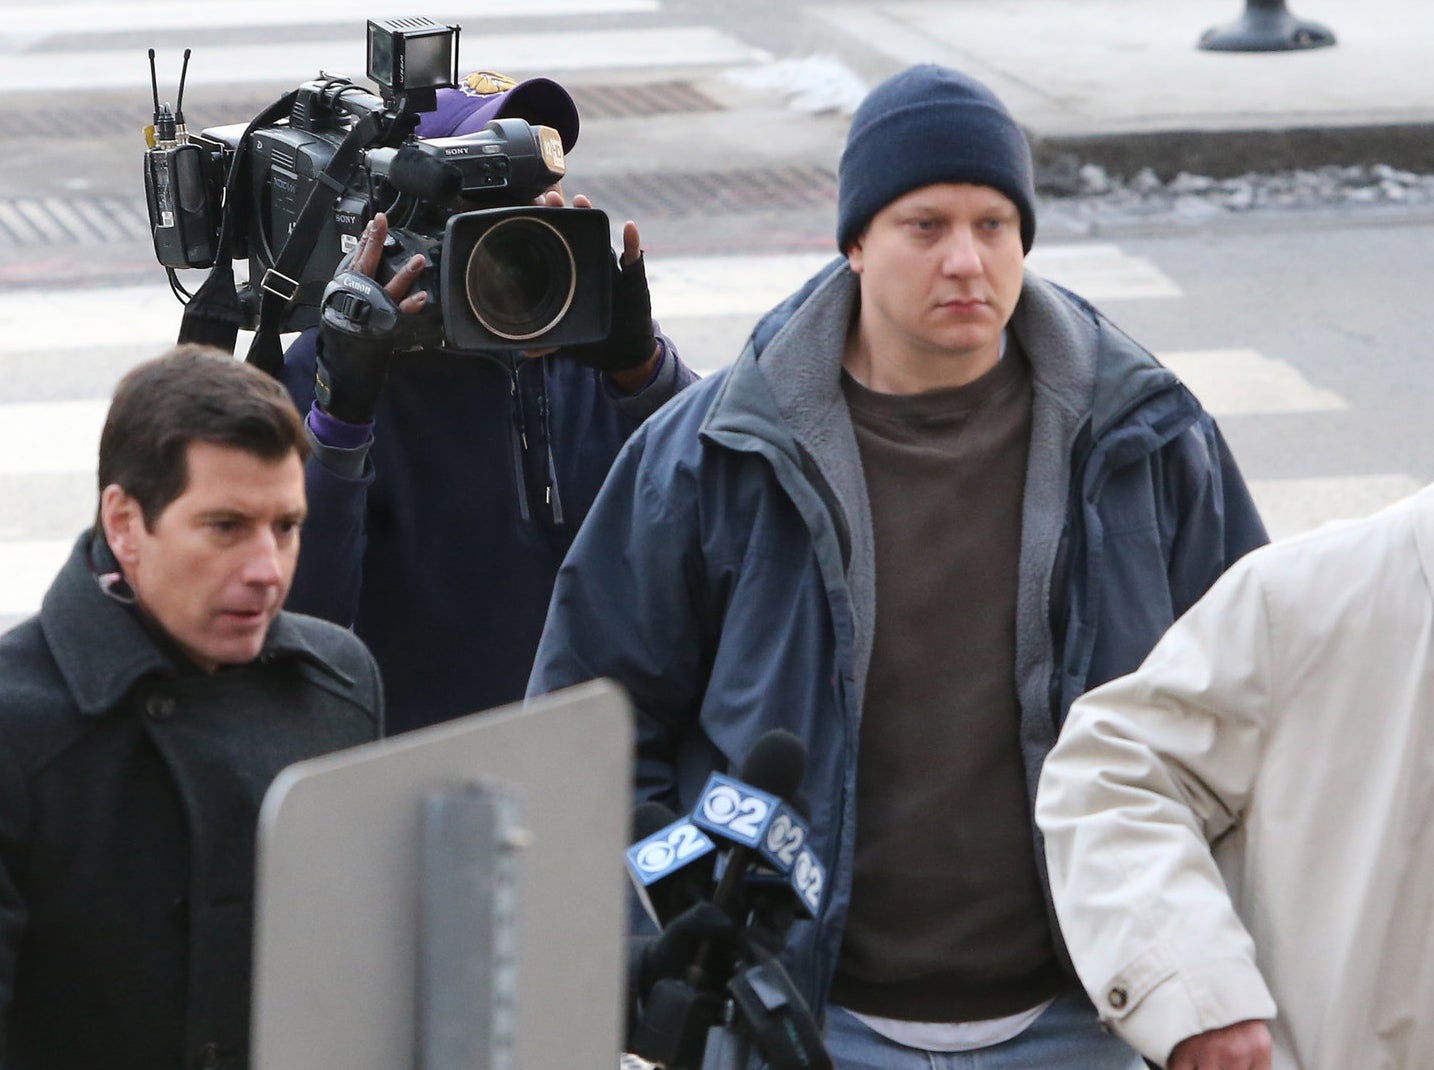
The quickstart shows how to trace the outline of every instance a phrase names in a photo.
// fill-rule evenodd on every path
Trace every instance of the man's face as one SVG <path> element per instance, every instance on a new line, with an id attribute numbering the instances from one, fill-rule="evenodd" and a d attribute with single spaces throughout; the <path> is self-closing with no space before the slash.
<path id="1" fill-rule="evenodd" d="M 996 189 L 977 185 L 943 183 L 919 188 L 890 203 L 874 216 L 867 230 L 847 252 L 851 269 L 861 277 L 861 328 L 877 360 L 887 353 L 898 358 L 974 358 L 970 363 L 993 365 L 999 356 L 1001 334 L 1013 312 L 1022 288 L 1024 259 L 1018 207 Z"/>
<path id="2" fill-rule="evenodd" d="M 252 661 L 260 651 L 270 623 L 283 605 L 294 573 L 299 545 L 299 531 L 306 507 L 303 466 L 296 452 L 274 463 L 239 449 L 196 441 L 187 447 L 187 489 L 165 508 L 150 531 L 145 525 L 138 502 L 116 485 L 105 489 L 100 507 L 106 535 L 143 612 L 158 625 L 204 670 Z"/>

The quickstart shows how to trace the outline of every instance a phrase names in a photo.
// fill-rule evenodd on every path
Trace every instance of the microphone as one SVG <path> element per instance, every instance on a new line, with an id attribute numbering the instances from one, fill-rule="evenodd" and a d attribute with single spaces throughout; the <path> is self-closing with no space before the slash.
<path id="1" fill-rule="evenodd" d="M 779 889 L 786 893 L 785 898 L 809 919 L 819 914 L 826 885 L 826 870 L 808 845 L 811 834 L 809 820 L 810 806 L 805 794 L 798 791 L 789 803 L 783 802 L 768 826 L 759 850 L 762 864 L 748 875 L 746 884 L 749 892 L 759 895 L 767 905 L 775 905 L 780 897 L 774 898 L 769 894 Z"/>
<path id="2" fill-rule="evenodd" d="M 740 780 L 718 773 L 711 774 L 692 814 L 693 823 L 716 838 L 731 845 L 713 901 L 740 922 L 744 907 L 740 891 L 754 858 L 789 882 L 803 911 L 812 917 L 819 911 L 826 880 L 825 870 L 807 845 L 811 828 L 801 813 L 782 798 L 798 796 L 805 766 L 805 747 L 789 730 L 773 729 L 759 738 L 746 759 Z"/>
<path id="3" fill-rule="evenodd" d="M 710 884 L 717 855 L 717 844 L 688 818 L 678 818 L 665 804 L 648 800 L 636 807 L 633 817 L 633 842 L 626 852 L 628 873 L 646 912 L 660 928 L 665 928 L 672 919 L 703 898 Z"/>
<path id="4" fill-rule="evenodd" d="M 399 192 L 441 204 L 450 203 L 462 192 L 462 172 L 454 165 L 432 155 L 410 141 L 398 148 L 396 153 L 389 149 L 370 150 L 368 154 L 369 165 L 374 174 L 384 177 Z"/>
<path id="5" fill-rule="evenodd" d="M 740 926 L 754 915 L 748 943 L 734 962 L 709 939 L 698 946 L 683 979 L 667 976 L 651 986 L 631 1050 L 671 1070 L 745 1070 L 753 1044 L 773 1070 L 830 1070 L 832 1065 L 812 1014 L 776 956 L 792 918 L 792 904 L 814 916 L 820 908 L 826 873 L 809 847 L 810 827 L 801 790 L 806 750 L 796 735 L 780 729 L 764 733 L 751 748 L 738 777 L 711 773 L 690 817 L 677 819 L 661 804 L 645 803 L 634 812 L 634 842 L 628 853 L 629 872 L 654 917 L 663 925 L 702 897 L 719 850 L 726 847 L 725 864 L 710 902 Z M 751 939 L 764 924 L 773 930 L 760 940 Z"/>

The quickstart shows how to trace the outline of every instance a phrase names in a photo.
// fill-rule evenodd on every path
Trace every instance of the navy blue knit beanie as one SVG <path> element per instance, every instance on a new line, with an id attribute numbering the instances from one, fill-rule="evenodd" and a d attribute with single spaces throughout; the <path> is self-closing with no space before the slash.
<path id="1" fill-rule="evenodd" d="M 968 183 L 992 187 L 1007 196 L 1020 210 L 1022 246 L 1029 253 L 1035 234 L 1033 163 L 1027 139 L 998 98 L 985 85 L 957 71 L 934 65 L 919 65 L 895 75 L 873 89 L 856 110 L 838 169 L 838 248 L 844 253 L 861 235 L 873 216 L 891 202 L 918 188 L 937 183 Z"/>

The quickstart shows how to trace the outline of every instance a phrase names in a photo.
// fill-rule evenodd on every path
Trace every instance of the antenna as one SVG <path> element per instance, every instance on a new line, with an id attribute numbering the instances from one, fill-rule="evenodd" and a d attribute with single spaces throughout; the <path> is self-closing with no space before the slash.
<path id="1" fill-rule="evenodd" d="M 157 85 L 157 77 L 155 63 L 155 49 L 149 48 L 148 53 L 151 77 L 154 111 L 154 121 L 158 122 L 160 111 L 160 104 Z"/>
<path id="2" fill-rule="evenodd" d="M 176 101 L 175 114 L 176 123 L 182 130 L 185 122 L 183 112 L 183 97 L 187 74 L 187 70 L 192 49 L 185 48 L 183 55 L 183 62 Z"/>

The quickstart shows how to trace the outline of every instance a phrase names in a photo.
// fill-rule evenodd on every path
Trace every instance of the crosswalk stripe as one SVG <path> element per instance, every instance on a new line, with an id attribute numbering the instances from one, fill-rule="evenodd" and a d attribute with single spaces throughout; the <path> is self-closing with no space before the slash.
<path id="1" fill-rule="evenodd" d="M 1272 538 L 1278 539 L 1309 530 L 1331 520 L 1366 516 L 1419 490 L 1422 484 L 1405 474 L 1250 480 L 1249 487 Z"/>
<path id="2" fill-rule="evenodd" d="M 527 72 L 553 75 L 582 70 L 606 71 L 649 68 L 657 56 L 666 67 L 731 66 L 764 62 L 771 55 L 711 26 L 484 34 L 470 62 L 514 76 Z M 363 74 L 364 52 L 363 28 L 360 24 L 354 33 L 321 41 L 274 41 L 244 45 L 226 45 L 198 48 L 190 62 L 188 86 L 266 83 L 299 83 L 316 77 L 320 69 L 356 79 Z M 148 97 L 149 68 L 142 48 L 65 52 L 61 63 L 53 52 L 9 54 L 0 68 L 0 88 L 58 92 L 73 89 L 77 70 L 89 81 L 112 89 L 143 88 Z M 188 114 L 191 124 L 203 118 Z M 161 89 L 163 99 L 173 90 Z"/>
<path id="3" fill-rule="evenodd" d="M 654 306 L 660 316 L 761 314 L 794 290 L 835 257 L 834 253 L 730 257 L 652 258 L 648 266 Z M 1027 259 L 1028 266 L 1038 274 L 1081 293 L 1092 301 L 1180 297 L 1180 288 L 1146 259 L 1129 255 L 1114 245 L 1099 244 L 1090 246 L 1056 245 L 1034 250 Z"/>
<path id="4" fill-rule="evenodd" d="M 3 618 L 18 618 L 37 611 L 45 592 L 74 545 L 74 537 L 61 540 L 18 541 L 0 542 L 0 628 L 15 621 Z"/>
<path id="5" fill-rule="evenodd" d="M 11 403 L 0 405 L 0 476 L 34 473 L 52 473 L 94 471 L 100 433 L 108 407 L 108 398 L 77 401 Z"/>
<path id="6" fill-rule="evenodd" d="M 1085 245 L 1037 245 L 1027 257 L 1027 266 L 1038 275 L 1071 289 L 1092 302 L 1137 299 L 1173 298 L 1182 296 L 1182 290 L 1148 259 L 1128 254 L 1112 243 Z"/>
<path id="7" fill-rule="evenodd" d="M 166 344 L 175 338 L 183 309 L 164 283 L 150 285 L 87 289 L 18 290 L 0 294 L 0 360 L 11 354 L 100 345 L 115 346 L 142 343 Z"/>
<path id="8" fill-rule="evenodd" d="M 4 354 L 93 345 L 168 344 L 176 333 L 183 310 L 162 282 L 147 285 L 77 290 L 42 290 L 0 294 L 0 359 Z M 745 333 L 760 315 L 788 295 L 833 258 L 829 253 L 694 257 L 652 257 L 647 264 L 654 311 L 681 349 L 684 341 L 676 325 L 683 319 L 742 317 L 737 329 Z M 1075 247 L 1052 246 L 1044 251 L 1038 267 L 1045 274 L 1096 300 L 1166 298 L 1173 287 L 1156 268 L 1107 244 L 1084 253 Z M 193 289 L 204 278 L 199 273 L 187 273 L 186 283 Z"/>
<path id="9" fill-rule="evenodd" d="M 1337 393 L 1311 384 L 1294 366 L 1285 361 L 1268 357 L 1253 349 L 1219 349 L 1160 353 L 1159 358 L 1182 379 L 1209 412 L 1216 416 L 1305 413 L 1348 410 L 1348 403 Z"/>
<path id="10" fill-rule="evenodd" d="M 205 30 L 333 23 L 345 27 L 357 26 L 362 34 L 365 20 L 413 16 L 412 4 L 367 3 L 358 8 L 348 0 L 307 0 L 299 5 L 290 0 L 247 0 L 242 4 L 201 4 L 186 0 L 170 0 L 166 2 L 66 4 L 63 20 L 57 19 L 54 4 L 7 5 L 5 16 L 6 30 L 20 39 L 48 37 L 80 28 L 87 34 L 114 32 Z M 437 22 L 467 27 L 482 21 L 515 18 L 548 18 L 577 15 L 653 13 L 661 8 L 657 0 L 484 0 L 483 5 L 428 5 L 423 13 Z"/>

